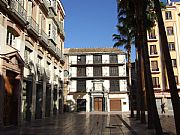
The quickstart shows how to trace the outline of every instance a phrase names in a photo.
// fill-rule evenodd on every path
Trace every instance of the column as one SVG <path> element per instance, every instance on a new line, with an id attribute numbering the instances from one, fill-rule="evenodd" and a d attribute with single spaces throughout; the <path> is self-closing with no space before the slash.
<path id="1" fill-rule="evenodd" d="M 92 106 L 91 111 L 94 111 L 94 98 L 95 97 L 91 96 L 91 102 Z"/>

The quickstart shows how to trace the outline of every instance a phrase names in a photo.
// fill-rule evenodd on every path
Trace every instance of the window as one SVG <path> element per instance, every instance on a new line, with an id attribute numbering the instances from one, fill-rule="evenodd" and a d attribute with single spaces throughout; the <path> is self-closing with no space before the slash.
<path id="1" fill-rule="evenodd" d="M 152 77 L 153 87 L 156 88 L 160 88 L 159 79 L 159 77 Z"/>
<path id="2" fill-rule="evenodd" d="M 49 24 L 48 36 L 50 37 L 51 33 L 51 24 Z"/>
<path id="3" fill-rule="evenodd" d="M 116 91 L 120 91 L 119 84 L 119 80 L 110 80 L 110 90 L 111 92 Z"/>
<path id="4" fill-rule="evenodd" d="M 29 64 L 30 60 L 30 55 L 32 51 L 33 50 L 31 50 L 27 47 L 25 47 L 24 54 L 24 59 L 26 64 Z"/>
<path id="5" fill-rule="evenodd" d="M 109 67 L 110 71 L 110 76 L 118 76 L 119 72 L 118 74 L 118 66 L 114 66 L 116 67 Z"/>
<path id="6" fill-rule="evenodd" d="M 175 79 L 177 85 L 178 83 L 178 76 L 175 76 Z"/>
<path id="7" fill-rule="evenodd" d="M 173 28 L 174 27 L 167 27 L 167 35 L 174 35 Z"/>
<path id="8" fill-rule="evenodd" d="M 15 44 L 15 34 L 12 32 L 8 30 L 7 31 L 7 36 L 6 41 L 7 45 L 9 45 L 14 46 Z"/>
<path id="9" fill-rule="evenodd" d="M 96 67 L 93 67 L 93 76 L 102 76 L 102 67 L 100 66 Z"/>
<path id="10" fill-rule="evenodd" d="M 152 29 L 148 31 L 149 33 L 149 39 L 156 39 L 155 30 L 153 27 Z"/>
<path id="11" fill-rule="evenodd" d="M 175 51 L 175 46 L 174 42 L 170 42 L 168 43 L 169 51 Z"/>
<path id="12" fill-rule="evenodd" d="M 171 11 L 167 11 L 166 10 L 165 15 L 166 20 L 172 19 L 172 16 Z"/>
<path id="13" fill-rule="evenodd" d="M 102 63 L 102 55 L 94 55 L 93 58 L 93 63 L 96 64 Z"/>
<path id="14" fill-rule="evenodd" d="M 77 67 L 77 76 L 86 76 L 86 67 Z"/>
<path id="15" fill-rule="evenodd" d="M 158 54 L 157 53 L 156 45 L 150 45 L 150 55 Z"/>
<path id="16" fill-rule="evenodd" d="M 86 56 L 84 55 L 78 55 L 77 58 L 77 64 L 86 64 Z"/>
<path id="17" fill-rule="evenodd" d="M 172 59 L 172 65 L 173 67 L 177 67 L 176 59 Z"/>
<path id="18" fill-rule="evenodd" d="M 156 61 L 151 61 L 151 65 L 152 71 L 159 71 L 158 64 L 158 62 Z"/>
<path id="19" fill-rule="evenodd" d="M 77 80 L 77 92 L 86 92 L 86 80 Z"/>
<path id="20" fill-rule="evenodd" d="M 117 55 L 110 55 L 110 63 L 118 63 Z"/>
<path id="21" fill-rule="evenodd" d="M 51 22 L 49 25 L 48 34 L 49 38 L 53 40 L 55 42 L 56 42 L 57 30 L 57 26 L 53 23 L 55 22 Z"/>

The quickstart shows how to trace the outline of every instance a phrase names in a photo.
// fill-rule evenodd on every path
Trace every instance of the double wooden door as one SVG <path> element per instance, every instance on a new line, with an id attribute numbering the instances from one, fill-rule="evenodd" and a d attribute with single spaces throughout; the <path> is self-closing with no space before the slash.
<path id="1" fill-rule="evenodd" d="M 94 100 L 94 111 L 102 111 L 103 109 L 103 98 L 101 97 L 95 97 Z"/>

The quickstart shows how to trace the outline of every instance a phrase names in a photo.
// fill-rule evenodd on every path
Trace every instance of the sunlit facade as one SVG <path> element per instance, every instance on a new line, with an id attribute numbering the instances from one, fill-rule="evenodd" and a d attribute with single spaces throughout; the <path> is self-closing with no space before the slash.
<path id="1" fill-rule="evenodd" d="M 149 54 L 151 70 L 153 85 L 156 98 L 156 101 L 158 109 L 161 110 L 160 104 L 165 103 L 165 109 L 170 111 L 171 109 L 172 111 L 172 106 L 170 96 L 170 90 L 168 84 L 167 76 L 164 62 L 162 54 L 162 49 L 160 45 L 160 38 L 158 29 L 158 25 L 156 23 L 156 26 L 149 31 L 148 32 L 148 40 Z M 172 64 L 174 72 L 177 88 L 180 89 L 180 49 L 180 39 L 179 41 L 180 33 L 180 2 L 176 2 L 174 3 L 170 3 L 170 4 L 166 6 L 166 9 L 162 9 L 162 13 L 167 36 L 169 49 L 171 57 Z"/>
<path id="2" fill-rule="evenodd" d="M 79 111 L 92 112 L 96 111 L 99 112 L 106 111 L 104 112 L 117 111 L 122 111 L 124 112 L 129 110 L 129 100 L 127 88 L 126 60 L 126 54 L 117 48 L 72 48 L 68 49 L 65 49 L 66 64 L 66 83 L 66 87 L 65 91 L 66 95 L 64 96 L 65 100 L 66 110 L 69 111 Z"/>
<path id="3" fill-rule="evenodd" d="M 65 14 L 64 9 L 60 0 L 1 0 L 0 3 L 0 71 L 1 75 L 0 107 L 0 126 L 18 125 L 23 120 L 29 120 L 40 119 L 53 116 L 63 111 L 63 76 L 64 54 L 64 41 L 65 37 L 64 28 L 64 20 Z"/>

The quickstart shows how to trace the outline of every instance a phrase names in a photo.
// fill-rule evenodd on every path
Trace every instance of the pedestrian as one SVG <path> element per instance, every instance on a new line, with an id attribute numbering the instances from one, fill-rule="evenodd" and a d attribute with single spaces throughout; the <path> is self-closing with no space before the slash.
<path id="1" fill-rule="evenodd" d="M 161 106 L 161 112 L 162 114 L 165 113 L 165 108 L 164 110 L 165 106 L 165 103 L 162 103 Z"/>

